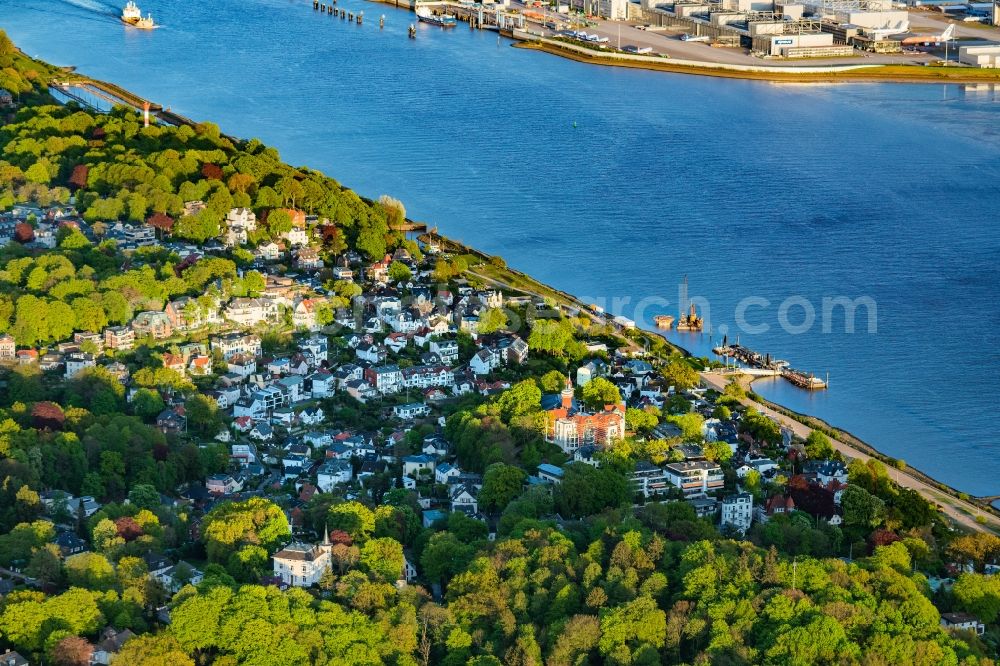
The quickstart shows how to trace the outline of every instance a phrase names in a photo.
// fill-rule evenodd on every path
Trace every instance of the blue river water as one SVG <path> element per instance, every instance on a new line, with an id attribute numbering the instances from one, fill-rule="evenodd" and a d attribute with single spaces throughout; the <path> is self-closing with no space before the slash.
<path id="1" fill-rule="evenodd" d="M 117 83 L 190 117 L 219 123 L 225 132 L 275 144 L 286 160 L 323 170 L 367 196 L 389 193 L 403 200 L 411 217 L 439 226 L 441 232 L 507 259 L 508 263 L 554 285 L 651 326 L 653 314 L 676 313 L 679 283 L 687 276 L 691 295 L 708 299 L 711 333 L 669 335 L 696 353 L 706 355 L 723 333 L 830 379 L 829 391 L 808 393 L 777 379 L 757 382 L 758 392 L 794 409 L 817 415 L 945 482 L 974 494 L 1000 494 L 1000 422 L 996 392 L 1000 352 L 1000 89 L 987 86 L 870 84 L 800 85 L 704 78 L 590 66 L 512 47 L 494 33 L 419 25 L 416 40 L 405 36 L 413 14 L 362 0 L 345 0 L 339 5 L 366 15 L 362 26 L 313 12 L 309 0 L 217 0 L 211 3 L 141 0 L 162 28 L 148 33 L 124 27 L 115 18 L 121 8 L 105 0 L 0 0 L 0 26 L 28 53 Z M 878 313 L 872 328 L 865 308 L 859 308 L 852 334 L 840 308 L 823 324 L 823 298 L 871 299 Z M 816 321 L 801 327 L 811 307 Z"/>

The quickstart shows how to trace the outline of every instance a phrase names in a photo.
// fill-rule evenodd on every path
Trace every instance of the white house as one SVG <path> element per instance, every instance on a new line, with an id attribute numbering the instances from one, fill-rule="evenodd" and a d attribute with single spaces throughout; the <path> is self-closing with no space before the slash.
<path id="1" fill-rule="evenodd" d="M 439 355 L 443 363 L 451 365 L 458 361 L 459 349 L 457 341 L 448 339 L 449 340 L 431 340 L 429 346 L 429 350 Z"/>
<path id="2" fill-rule="evenodd" d="M 453 512 L 458 511 L 471 515 L 478 513 L 478 506 L 477 495 L 474 488 L 470 484 L 459 483 L 453 485 L 449 492 L 449 497 L 451 504 L 451 509 Z"/>
<path id="3" fill-rule="evenodd" d="M 688 461 L 686 462 L 672 463 L 664 466 L 668 481 L 674 486 L 681 489 L 687 495 L 698 493 L 704 493 L 719 490 L 724 486 L 724 476 L 721 468 L 717 464 L 705 461 Z"/>
<path id="4" fill-rule="evenodd" d="M 403 419 L 409 420 L 428 415 L 430 413 L 430 409 L 426 404 L 416 402 L 393 406 L 393 412 L 396 417 Z"/>
<path id="5" fill-rule="evenodd" d="M 337 484 L 347 484 L 351 482 L 353 478 L 353 471 L 350 462 L 346 460 L 331 459 L 324 463 L 317 471 L 317 485 L 323 493 L 330 493 Z"/>
<path id="6" fill-rule="evenodd" d="M 65 359 L 65 378 L 70 379 L 74 377 L 87 368 L 95 367 L 96 363 L 94 356 L 92 354 L 84 352 L 75 352 L 67 355 Z"/>
<path id="7" fill-rule="evenodd" d="M 273 570 L 274 576 L 280 578 L 285 584 L 300 587 L 307 587 L 318 583 L 324 572 L 331 567 L 331 556 L 332 546 L 326 537 L 323 543 L 316 545 L 294 542 L 288 545 L 273 556 Z"/>
<path id="8" fill-rule="evenodd" d="M 722 500 L 722 512 L 721 525 L 724 527 L 728 526 L 743 534 L 748 530 L 752 522 L 753 510 L 753 496 L 749 493 L 744 492 L 727 496 Z"/>
<path id="9" fill-rule="evenodd" d="M 459 468 L 448 463 L 442 463 L 437 465 L 435 471 L 435 479 L 436 483 L 446 485 L 449 483 L 449 479 L 459 477 L 462 473 Z"/>
<path id="10" fill-rule="evenodd" d="M 469 368 L 477 375 L 486 375 L 499 365 L 499 357 L 491 350 L 483 348 L 474 354 L 469 364 Z"/>

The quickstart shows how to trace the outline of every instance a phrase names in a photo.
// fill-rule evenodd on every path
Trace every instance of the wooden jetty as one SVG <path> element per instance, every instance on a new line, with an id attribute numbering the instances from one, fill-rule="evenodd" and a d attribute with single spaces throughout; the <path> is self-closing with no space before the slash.
<path id="1" fill-rule="evenodd" d="M 791 367 L 787 361 L 772 358 L 769 353 L 762 354 L 739 344 L 728 344 L 728 338 L 724 337 L 722 345 L 713 348 L 713 354 L 727 358 L 731 358 L 751 368 L 766 370 L 780 375 L 797 387 L 810 390 L 828 389 L 828 382 L 816 377 L 813 373 L 797 370 Z"/>

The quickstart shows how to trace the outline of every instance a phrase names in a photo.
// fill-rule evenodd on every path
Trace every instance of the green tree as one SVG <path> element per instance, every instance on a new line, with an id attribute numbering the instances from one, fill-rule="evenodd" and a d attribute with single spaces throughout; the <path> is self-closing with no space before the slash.
<path id="1" fill-rule="evenodd" d="M 655 409 L 647 409 L 627 408 L 625 416 L 627 428 L 635 432 L 647 434 L 658 425 L 658 417 Z"/>
<path id="2" fill-rule="evenodd" d="M 617 387 L 613 383 L 606 379 L 601 377 L 597 377 L 589 381 L 582 387 L 581 394 L 582 400 L 587 407 L 592 410 L 600 410 L 606 405 L 616 405 L 622 402 L 621 395 Z"/>
<path id="3" fill-rule="evenodd" d="M 878 497 L 871 494 L 863 488 L 855 484 L 849 484 L 847 488 L 843 491 L 841 503 L 844 510 L 844 521 L 846 525 L 869 529 L 877 527 L 882 523 L 885 513 L 885 502 Z"/>
<path id="4" fill-rule="evenodd" d="M 704 443 L 703 448 L 704 455 L 707 459 L 714 462 L 724 463 L 729 461 L 733 454 L 730 445 L 724 441 L 713 441 Z"/>
<path id="5" fill-rule="evenodd" d="M 247 544 L 259 545 L 271 553 L 291 534 L 287 519 L 281 508 L 269 500 L 257 496 L 241 502 L 229 502 L 221 504 L 208 513 L 203 520 L 202 533 L 209 559 L 214 562 L 221 562 L 226 560 L 232 552 Z"/>
<path id="6" fill-rule="evenodd" d="M 704 438 L 704 419 L 698 412 L 689 412 L 679 415 L 669 415 L 665 418 L 668 422 L 672 423 L 681 429 L 681 437 L 688 442 L 701 442 Z"/>
<path id="7" fill-rule="evenodd" d="M 84 552 L 65 558 L 65 569 L 68 582 L 71 586 L 85 588 L 91 590 L 109 590 L 114 588 L 116 583 L 116 575 L 113 566 L 105 556 L 98 553 Z"/>
<path id="8" fill-rule="evenodd" d="M 521 494 L 527 475 L 520 468 L 502 463 L 495 463 L 486 468 L 482 486 L 478 496 L 479 505 L 485 512 L 501 512 L 515 498 Z"/>
<path id="9" fill-rule="evenodd" d="M 697 371 L 684 361 L 675 359 L 670 361 L 663 370 L 663 376 L 667 385 L 673 387 L 675 391 L 680 392 L 686 391 L 697 386 L 699 382 Z"/>
<path id="10" fill-rule="evenodd" d="M 158 508 L 161 504 L 161 498 L 158 491 L 153 485 L 141 483 L 138 483 L 133 486 L 128 495 L 128 499 L 130 504 L 141 509 L 146 509 L 152 511 Z"/>
<path id="11" fill-rule="evenodd" d="M 600 620 L 601 635 L 598 644 L 601 654 L 612 663 L 625 664 L 632 664 L 634 655 L 646 646 L 658 649 L 663 646 L 666 629 L 666 614 L 658 608 L 654 600 L 645 595 L 632 601 L 602 613 Z"/>
<path id="12" fill-rule="evenodd" d="M 412 273 L 406 265 L 399 261 L 393 261 L 389 266 L 387 271 L 389 280 L 394 283 L 407 282 L 412 278 Z"/>
<path id="13" fill-rule="evenodd" d="M 167 634 L 138 636 L 128 641 L 113 659 L 111 663 L 116 666 L 195 666 L 195 662 L 185 652 L 176 638 Z"/>
<path id="14" fill-rule="evenodd" d="M 563 467 L 564 479 L 554 490 L 556 507 L 562 516 L 579 518 L 595 514 L 607 508 L 623 506 L 631 499 L 631 490 L 629 482 L 621 473 L 609 467 L 596 468 L 584 463 L 571 463 Z"/>
<path id="15" fill-rule="evenodd" d="M 360 560 L 361 564 L 377 579 L 391 583 L 402 578 L 405 561 L 402 546 L 399 542 L 391 538 L 374 538 L 369 540 L 361 547 Z"/>
<path id="16" fill-rule="evenodd" d="M 508 318 L 506 312 L 501 308 L 486 308 L 480 314 L 478 328 L 480 334 L 487 335 L 505 329 L 508 325 Z"/>
<path id="17" fill-rule="evenodd" d="M 421 563 L 424 574 L 429 581 L 436 582 L 442 582 L 461 572 L 471 560 L 474 554 L 474 548 L 459 541 L 451 532 L 438 532 L 431 537 L 421 556 Z"/>
<path id="18" fill-rule="evenodd" d="M 360 543 L 372 535 L 375 530 L 375 515 L 369 508 L 357 501 L 348 501 L 332 505 L 329 509 L 327 516 L 327 525 L 330 530 L 341 530 L 350 535 L 353 540 Z"/>
<path id="19" fill-rule="evenodd" d="M 976 616 L 984 623 L 993 624 L 1000 615 L 1000 583 L 995 576 L 988 576 L 971 573 L 962 573 L 952 587 L 952 594 L 957 605 L 962 609 Z"/>
<path id="20" fill-rule="evenodd" d="M 805 441 L 805 452 L 809 458 L 818 460 L 827 459 L 833 456 L 834 452 L 830 439 L 823 433 L 817 430 L 812 430 Z"/>

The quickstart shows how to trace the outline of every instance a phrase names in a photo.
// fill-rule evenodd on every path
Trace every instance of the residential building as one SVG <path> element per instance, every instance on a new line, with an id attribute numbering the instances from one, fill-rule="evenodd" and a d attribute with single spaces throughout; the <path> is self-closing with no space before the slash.
<path id="1" fill-rule="evenodd" d="M 144 336 L 148 335 L 158 339 L 168 338 L 174 331 L 169 318 L 163 311 L 146 311 L 136 314 L 131 323 L 132 331 L 138 336 Z"/>
<path id="2" fill-rule="evenodd" d="M 294 305 L 292 316 L 293 325 L 298 328 L 304 328 L 311 331 L 315 331 L 319 330 L 320 326 L 318 319 L 319 302 L 313 299 L 301 299 Z"/>
<path id="3" fill-rule="evenodd" d="M 93 648 L 90 659 L 90 664 L 95 665 L 106 665 L 111 664 L 115 657 L 127 641 L 131 640 L 135 635 L 130 629 L 126 629 L 119 631 L 109 625 L 100 633 L 100 639 Z M 0 664 L 4 663 L 0 660 Z"/>
<path id="4" fill-rule="evenodd" d="M 15 359 L 16 349 L 15 339 L 11 335 L 5 334 L 0 336 L 0 361 L 12 361 Z"/>
<path id="5" fill-rule="evenodd" d="M 641 494 L 646 498 L 666 493 L 670 486 L 667 473 L 661 468 L 647 461 L 638 461 L 631 476 L 631 480 L 635 494 Z"/>
<path id="6" fill-rule="evenodd" d="M 211 494 L 220 496 L 229 495 L 242 490 L 242 484 L 230 474 L 216 474 L 207 478 L 205 483 L 206 489 Z"/>
<path id="7" fill-rule="evenodd" d="M 384 365 L 364 369 L 364 379 L 382 394 L 387 394 L 396 392 L 402 388 L 402 373 L 398 366 L 394 365 Z"/>
<path id="8" fill-rule="evenodd" d="M 128 326 L 111 326 L 104 329 L 104 346 L 109 349 L 114 350 L 121 349 L 126 350 L 130 349 L 134 346 L 135 338 L 135 332 Z"/>
<path id="9" fill-rule="evenodd" d="M 229 359 L 237 354 L 244 354 L 253 357 L 258 357 L 261 353 L 261 341 L 259 337 L 252 334 L 232 333 L 211 338 L 211 349 L 220 351 L 225 359 Z"/>
<path id="10" fill-rule="evenodd" d="M 722 502 L 721 525 L 735 530 L 744 535 L 751 525 L 753 513 L 753 495 L 745 492 L 726 496 Z"/>
<path id="11" fill-rule="evenodd" d="M 324 572 L 331 568 L 331 554 L 332 546 L 326 536 L 322 542 L 316 545 L 293 541 L 273 556 L 273 570 L 274 576 L 282 580 L 284 584 L 300 587 L 308 587 L 318 583 Z"/>
<path id="12" fill-rule="evenodd" d="M 93 355 L 85 352 L 75 352 L 68 354 L 65 358 L 65 378 L 71 379 L 84 370 L 88 368 L 95 367 L 96 363 Z"/>
<path id="13" fill-rule="evenodd" d="M 30 666 L 30 662 L 16 651 L 9 650 L 0 655 L 0 666 Z M 3 106 L 5 98 L 2 93 L 7 92 L 0 90 L 0 106 Z M 10 104 L 9 100 L 6 104 Z M 9 99 L 9 92 L 7 99 Z"/>
<path id="14" fill-rule="evenodd" d="M 454 373 L 450 368 L 443 366 L 429 366 L 423 365 L 419 366 L 414 366 L 401 370 L 404 387 L 415 388 L 421 389 L 433 387 L 444 387 L 451 386 L 454 382 Z"/>
<path id="15" fill-rule="evenodd" d="M 327 493 L 331 492 L 337 484 L 349 484 L 353 479 L 353 472 L 351 464 L 348 460 L 334 459 L 330 459 L 318 468 L 317 475 L 317 482 L 316 484 L 321 491 Z"/>
<path id="16" fill-rule="evenodd" d="M 469 363 L 469 368 L 477 375 L 486 375 L 500 365 L 500 356 L 492 350 L 484 348 L 475 353 Z"/>
<path id="17" fill-rule="evenodd" d="M 450 479 L 455 478 L 461 475 L 461 470 L 456 466 L 446 463 L 441 463 L 436 466 L 435 473 L 435 482 L 444 485 L 448 484 Z"/>
<path id="18" fill-rule="evenodd" d="M 318 366 L 323 362 L 328 360 L 328 352 L 329 342 L 327 337 L 322 335 L 313 335 L 299 343 L 299 349 L 310 361 L 314 366 Z"/>
<path id="19" fill-rule="evenodd" d="M 687 495 L 698 493 L 705 493 L 720 490 L 724 484 L 724 477 L 721 467 L 717 464 L 706 461 L 687 461 L 683 462 L 666 464 L 663 468 L 671 485 L 681 489 Z"/>
<path id="20" fill-rule="evenodd" d="M 537 470 L 537 477 L 546 483 L 555 484 L 560 484 L 564 476 L 564 472 L 562 468 L 556 466 L 548 463 L 543 463 L 538 465 Z"/>
<path id="21" fill-rule="evenodd" d="M 249 232 L 256 230 L 256 216 L 250 208 L 232 208 L 227 215 L 225 222 L 226 229 L 222 236 L 224 245 L 229 248 L 247 244 L 249 240 Z"/>
<path id="22" fill-rule="evenodd" d="M 588 413 L 575 404 L 573 388 L 567 377 L 566 386 L 560 395 L 560 406 L 547 411 L 548 423 L 546 430 L 546 441 L 557 444 L 565 453 L 572 453 L 581 446 L 588 445 L 606 446 L 624 437 L 625 427 L 625 404 L 608 405 L 601 411 L 594 413 Z"/>
<path id="23" fill-rule="evenodd" d="M 244 326 L 251 326 L 263 322 L 276 321 L 278 316 L 278 305 L 275 300 L 263 298 L 233 298 L 226 306 L 222 312 L 225 319 Z"/>
<path id="24" fill-rule="evenodd" d="M 155 228 L 148 224 L 126 224 L 123 229 L 124 243 L 136 247 L 145 247 L 157 244 Z"/>
<path id="25" fill-rule="evenodd" d="M 759 522 L 766 522 L 772 517 L 778 515 L 786 515 L 795 509 L 795 503 L 791 496 L 787 496 L 779 494 L 767 499 L 763 505 L 757 507 L 756 513 Z"/>
<path id="26" fill-rule="evenodd" d="M 951 613 L 942 613 L 940 617 L 940 623 L 941 627 L 971 631 L 981 636 L 985 631 L 985 625 L 976 617 L 968 613 L 955 612 Z"/>
<path id="27" fill-rule="evenodd" d="M 82 539 L 72 532 L 59 532 L 53 540 L 53 543 L 59 548 L 60 552 L 64 558 L 73 555 L 87 551 L 87 542 Z"/>
<path id="28" fill-rule="evenodd" d="M 582 386 L 594 379 L 598 377 L 602 377 L 608 375 L 608 368 L 607 363 L 600 359 L 593 359 L 576 370 L 576 382 L 577 386 Z"/>
<path id="29" fill-rule="evenodd" d="M 430 409 L 426 404 L 418 402 L 414 402 L 400 405 L 393 406 L 393 414 L 400 419 L 409 420 L 421 417 L 426 416 L 430 413 Z"/>
<path id="30" fill-rule="evenodd" d="M 429 350 L 439 355 L 443 364 L 450 365 L 457 363 L 459 355 L 459 348 L 456 340 L 447 339 L 445 340 L 431 340 L 429 344 Z"/>
<path id="31" fill-rule="evenodd" d="M 464 483 L 458 483 L 451 486 L 449 490 L 449 499 L 452 512 L 461 512 L 471 516 L 478 513 L 478 509 L 477 492 L 474 486 Z"/>
<path id="32" fill-rule="evenodd" d="M 230 458 L 242 466 L 246 466 L 260 462 L 260 459 L 256 445 L 252 443 L 235 443 L 231 445 L 231 453 Z"/>
<path id="33" fill-rule="evenodd" d="M 418 478 L 422 476 L 432 476 L 435 470 L 436 460 L 434 456 L 422 454 L 407 456 L 403 458 L 403 475 Z"/>

